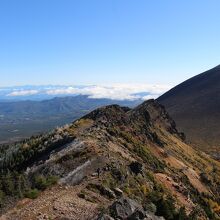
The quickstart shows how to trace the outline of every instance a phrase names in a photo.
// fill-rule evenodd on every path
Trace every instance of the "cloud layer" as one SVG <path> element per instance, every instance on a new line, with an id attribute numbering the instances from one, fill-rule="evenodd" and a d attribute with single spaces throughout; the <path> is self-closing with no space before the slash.
<path id="1" fill-rule="evenodd" d="M 14 91 L 8 94 L 7 96 L 28 96 L 37 94 L 40 92 L 37 90 L 22 90 L 18 91 Z"/>
<path id="2" fill-rule="evenodd" d="M 117 100 L 129 100 L 142 99 L 144 100 L 152 98 L 156 98 L 160 95 L 167 91 L 171 87 L 166 85 L 157 85 L 135 84 L 115 84 L 113 85 L 107 85 L 109 86 L 104 85 L 82 86 L 52 86 L 48 87 L 48 86 L 31 89 L 20 88 L 15 90 L 8 93 L 7 96 L 13 97 L 26 96 L 41 95 L 45 95 L 53 97 L 59 96 L 78 95 L 87 95 L 91 98 L 105 98 Z"/>

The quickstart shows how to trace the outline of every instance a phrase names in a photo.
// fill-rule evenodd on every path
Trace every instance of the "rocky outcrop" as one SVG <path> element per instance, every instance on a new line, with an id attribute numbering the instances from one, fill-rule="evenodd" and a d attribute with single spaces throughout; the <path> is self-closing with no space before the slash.
<path id="1" fill-rule="evenodd" d="M 137 122 L 138 121 L 140 125 L 148 125 L 152 126 L 153 125 L 158 127 L 162 127 L 170 133 L 178 136 L 182 139 L 184 139 L 184 134 L 179 132 L 178 132 L 175 121 L 170 117 L 166 110 L 164 106 L 160 104 L 155 100 L 151 99 L 144 102 L 140 105 L 135 108 L 131 111 L 130 112 L 130 117 Z"/>
<path id="2" fill-rule="evenodd" d="M 111 220 L 115 219 L 128 220 L 164 220 L 164 218 L 163 217 L 159 217 L 154 214 L 144 210 L 142 206 L 138 203 L 135 201 L 131 199 L 126 197 L 123 197 L 113 203 L 108 209 L 109 215 L 105 214 L 102 215 L 97 218 L 97 220 Z"/>
<path id="3" fill-rule="evenodd" d="M 112 217 L 117 218 L 124 219 L 130 216 L 138 209 L 142 210 L 142 207 L 136 202 L 135 201 L 125 197 L 122 197 L 122 198 L 113 203 L 111 207 L 110 208 L 110 212 Z"/>
<path id="4" fill-rule="evenodd" d="M 163 142 L 158 136 L 154 130 L 160 128 L 158 129 L 163 129 L 167 131 L 167 132 L 176 136 L 183 140 L 185 135 L 177 131 L 176 125 L 173 119 L 169 115 L 163 106 L 156 101 L 152 99 L 144 102 L 140 105 L 134 109 L 130 109 L 126 107 L 121 107 L 117 105 L 112 105 L 103 107 L 95 110 L 82 118 L 86 119 L 90 119 L 95 121 L 96 127 L 100 128 L 105 127 L 109 128 L 110 131 L 114 128 L 118 127 L 119 129 L 126 128 L 126 130 L 130 130 L 132 134 L 141 136 L 145 135 L 144 139 L 148 139 L 149 141 L 153 142 L 162 147 L 165 146 Z M 113 133 L 111 132 L 111 136 Z"/>
<path id="5" fill-rule="evenodd" d="M 111 105 L 100 108 L 99 108 L 93 111 L 87 115 L 82 118 L 89 119 L 91 119 L 99 123 L 105 124 L 108 125 L 118 123 L 126 122 L 127 119 L 126 114 L 130 109 L 131 108 L 123 107 L 122 107 L 118 105 Z"/>

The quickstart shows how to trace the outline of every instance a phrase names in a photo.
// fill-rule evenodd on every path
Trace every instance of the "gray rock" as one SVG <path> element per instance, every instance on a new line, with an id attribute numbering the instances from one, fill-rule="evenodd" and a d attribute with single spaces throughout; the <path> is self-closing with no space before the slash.
<path id="1" fill-rule="evenodd" d="M 156 208 L 154 204 L 153 203 L 149 203 L 149 207 L 145 205 L 145 209 L 138 203 L 135 201 L 129 198 L 125 197 L 122 197 L 116 201 L 106 210 L 108 214 L 102 214 L 97 217 L 96 216 L 96 220 L 144 220 L 166 220 L 162 217 L 156 216 L 155 214 Z"/>
<path id="2" fill-rule="evenodd" d="M 146 204 L 145 203 L 144 208 L 147 212 L 155 214 L 157 209 L 156 205 L 154 203 L 150 202 Z"/>
<path id="3" fill-rule="evenodd" d="M 99 190 L 100 194 L 109 198 L 112 199 L 116 198 L 116 196 L 114 192 L 110 189 L 102 185 L 96 184 L 92 184 L 92 187 L 98 190 Z"/>
<path id="4" fill-rule="evenodd" d="M 145 218 L 145 220 L 166 220 L 162 217 L 156 216 L 152 213 L 146 213 Z"/>
<path id="5" fill-rule="evenodd" d="M 141 208 L 142 209 L 138 209 L 126 219 L 130 220 L 141 220 L 145 219 L 146 214 L 144 210 Z"/>
<path id="6" fill-rule="evenodd" d="M 117 188 L 113 189 L 113 190 L 116 196 L 121 197 L 123 195 L 123 191 L 121 189 Z"/>
<path id="7" fill-rule="evenodd" d="M 110 198 L 114 199 L 115 197 L 116 199 L 116 195 L 115 194 L 111 189 L 107 188 L 104 187 L 103 190 L 103 194 L 109 197 Z"/>
<path id="8" fill-rule="evenodd" d="M 153 207 L 149 207 L 147 211 L 144 210 L 142 206 L 135 201 L 126 197 L 123 197 L 113 203 L 109 208 L 109 212 L 112 218 L 119 220 L 125 219 L 130 220 L 165 220 L 163 219 L 165 218 L 156 216 L 153 212 L 157 211 L 156 210 L 156 208 L 154 204 L 152 203 L 149 204 Z M 151 210 L 152 208 L 152 212 Z"/>
<path id="9" fill-rule="evenodd" d="M 96 219 L 98 220 L 116 220 L 110 216 L 106 214 L 104 214 L 102 215 L 101 216 Z"/>
<path id="10" fill-rule="evenodd" d="M 132 200 L 128 198 L 122 197 L 122 198 L 113 203 L 110 208 L 110 213 L 112 217 L 121 219 L 125 219 L 132 215 L 135 211 L 135 210 L 139 209 L 141 210 L 142 208 L 138 203 L 133 200 Z"/>
<path id="11" fill-rule="evenodd" d="M 127 218 L 129 220 L 166 220 L 162 217 L 160 217 L 156 216 L 152 213 L 145 212 L 143 209 L 137 209 L 134 213 Z"/>

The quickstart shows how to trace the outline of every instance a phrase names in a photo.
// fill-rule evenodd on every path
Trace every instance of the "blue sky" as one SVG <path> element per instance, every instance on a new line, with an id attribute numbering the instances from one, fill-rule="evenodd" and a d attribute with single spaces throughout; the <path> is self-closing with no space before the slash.
<path id="1" fill-rule="evenodd" d="M 33 84 L 37 85 L 44 84 L 102 84 L 125 83 L 169 84 L 174 85 L 196 74 L 220 64 L 220 17 L 219 13 L 220 1 L 216 0 L 209 1 L 204 0 L 117 0 L 17 0 L 0 0 L 0 86 Z"/>

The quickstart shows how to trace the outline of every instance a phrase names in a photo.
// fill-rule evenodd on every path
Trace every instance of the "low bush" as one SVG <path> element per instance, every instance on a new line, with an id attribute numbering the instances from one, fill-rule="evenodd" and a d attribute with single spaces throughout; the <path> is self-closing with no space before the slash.
<path id="1" fill-rule="evenodd" d="M 47 178 L 42 175 L 37 175 L 39 176 L 35 176 L 34 179 L 34 187 L 38 189 L 39 190 L 44 190 L 49 187 L 57 183 L 58 179 L 58 177 L 56 176 L 51 176 L 47 177 Z"/>
<path id="2" fill-rule="evenodd" d="M 25 197 L 32 199 L 36 199 L 38 197 L 39 193 L 40 192 L 36 189 L 32 189 L 28 190 L 25 194 Z"/>

